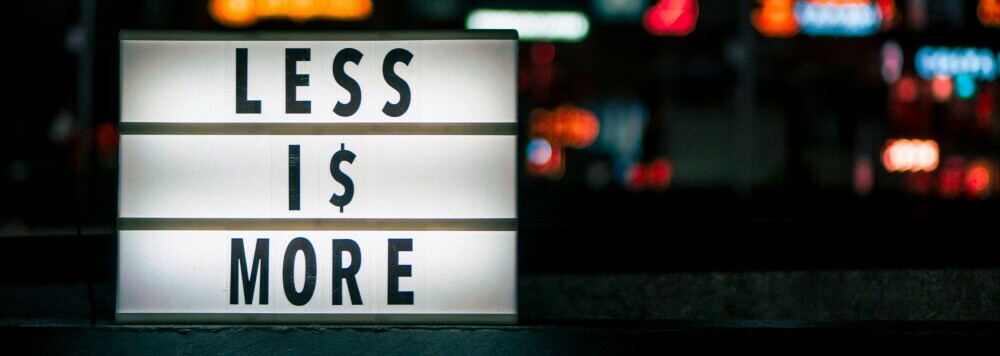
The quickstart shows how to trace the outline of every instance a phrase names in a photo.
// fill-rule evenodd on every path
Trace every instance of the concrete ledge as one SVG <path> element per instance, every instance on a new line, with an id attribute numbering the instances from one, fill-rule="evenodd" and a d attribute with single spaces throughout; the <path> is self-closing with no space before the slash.
<path id="1" fill-rule="evenodd" d="M 470 354 L 481 355 L 568 354 L 576 355 L 603 354 L 667 353 L 680 350 L 712 351 L 716 350 L 749 351 L 830 351 L 856 352 L 861 343 L 866 350 L 883 350 L 896 352 L 909 349 L 953 351 L 960 349 L 995 345 L 992 341 L 1000 336 L 998 324 L 978 323 L 878 323 L 822 324 L 752 322 L 708 323 L 648 323 L 619 321 L 615 322 L 567 322 L 555 324 L 491 327 L 462 326 L 454 327 L 408 326 L 328 327 L 303 326 L 237 327 L 206 326 L 176 327 L 142 326 L 0 326 L 0 335 L 6 350 L 34 354 L 94 354 L 99 355 L 132 354 L 154 355 L 163 354 L 296 354 Z"/>

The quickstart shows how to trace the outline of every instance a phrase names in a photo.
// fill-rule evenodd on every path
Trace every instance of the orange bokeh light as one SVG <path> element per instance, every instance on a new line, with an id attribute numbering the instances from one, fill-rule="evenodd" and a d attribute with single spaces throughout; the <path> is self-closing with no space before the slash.
<path id="1" fill-rule="evenodd" d="M 369 17 L 373 9 L 372 0 L 211 0 L 208 5 L 210 15 L 219 23 L 231 27 L 248 27 L 260 19 L 271 18 L 287 18 L 296 21 L 305 21 L 315 19 L 340 20 L 362 20 Z"/>
<path id="2" fill-rule="evenodd" d="M 532 136 L 544 138 L 555 146 L 562 146 L 574 148 L 585 148 L 592 144 L 598 135 L 600 128 L 599 123 L 595 115 L 588 110 L 570 105 L 562 105 L 553 110 L 537 109 L 532 111 L 530 117 L 530 132 Z"/>
<path id="3" fill-rule="evenodd" d="M 980 0 L 977 9 L 977 15 L 980 21 L 984 26 L 991 27 L 1000 27 L 1000 0 Z"/>
<path id="4" fill-rule="evenodd" d="M 751 20 L 754 27 L 765 37 L 772 37 L 785 38 L 793 36 L 798 33 L 800 28 L 794 12 L 794 0 L 759 0 L 761 7 L 753 10 L 751 14 Z"/>

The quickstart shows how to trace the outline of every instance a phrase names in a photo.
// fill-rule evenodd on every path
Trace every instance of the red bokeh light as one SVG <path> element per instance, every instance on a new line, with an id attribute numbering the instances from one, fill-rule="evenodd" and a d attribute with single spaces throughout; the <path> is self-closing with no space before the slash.
<path id="1" fill-rule="evenodd" d="M 876 6 L 879 13 L 882 19 L 882 27 L 881 25 L 883 31 L 891 29 L 895 23 L 897 11 L 896 9 L 896 5 L 894 0 L 876 0 Z"/>
<path id="2" fill-rule="evenodd" d="M 659 158 L 649 163 L 646 169 L 647 184 L 652 190 L 661 191 L 665 190 L 670 184 L 672 176 L 672 165 L 666 158 Z"/>
<path id="3" fill-rule="evenodd" d="M 912 103 L 919 97 L 919 81 L 911 76 L 902 76 L 895 84 L 893 87 L 893 97 L 898 101 L 904 103 Z"/>
<path id="4" fill-rule="evenodd" d="M 988 90 L 984 90 L 977 98 L 975 105 L 975 113 L 977 125 L 983 128 L 989 128 L 991 125 L 991 121 L 995 103 L 993 96 Z"/>
<path id="5" fill-rule="evenodd" d="M 664 35 L 683 36 L 688 34 L 694 30 L 698 16 L 699 8 L 696 0 L 661 0 L 646 11 L 643 17 L 643 25 L 649 33 L 656 35 Z"/>
<path id="6" fill-rule="evenodd" d="M 942 102 L 946 101 L 951 97 L 953 90 L 953 82 L 951 78 L 942 76 L 935 76 L 931 81 L 931 92 L 936 101 Z"/>
<path id="7" fill-rule="evenodd" d="M 949 157 L 944 162 L 941 170 L 939 174 L 939 193 L 944 198 L 954 198 L 960 196 L 964 187 L 965 176 L 965 168 L 966 160 L 960 157 Z"/>
<path id="8" fill-rule="evenodd" d="M 625 184 L 626 188 L 633 191 L 637 191 L 641 190 L 645 186 L 646 182 L 645 168 L 642 163 L 635 163 L 628 168 L 626 172 L 625 179 Z"/>
<path id="9" fill-rule="evenodd" d="M 970 165 L 965 176 L 965 188 L 969 197 L 981 197 L 987 192 L 990 185 L 991 177 L 989 164 L 983 162 L 975 162 Z"/>
<path id="10" fill-rule="evenodd" d="M 533 64 L 538 65 L 548 65 L 554 60 L 555 54 L 555 47 L 552 43 L 544 42 L 536 42 L 531 45 L 530 49 L 530 53 Z"/>

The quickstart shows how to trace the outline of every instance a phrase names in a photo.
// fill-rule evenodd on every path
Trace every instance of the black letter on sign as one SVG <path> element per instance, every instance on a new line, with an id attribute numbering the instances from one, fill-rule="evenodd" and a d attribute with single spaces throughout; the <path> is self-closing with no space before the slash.
<path id="1" fill-rule="evenodd" d="M 363 56 L 361 52 L 353 48 L 345 48 L 338 52 L 334 60 L 332 68 L 333 74 L 336 81 L 343 88 L 349 92 L 350 100 L 346 103 L 342 103 L 338 101 L 333 110 L 336 114 L 342 117 L 350 116 L 356 113 L 360 106 L 362 97 L 361 89 L 358 83 L 352 78 L 346 74 L 345 69 L 346 62 L 350 62 L 358 65 Z"/>
<path id="2" fill-rule="evenodd" d="M 248 273 L 248 269 L 244 247 L 243 238 L 233 238 L 231 241 L 231 272 L 230 295 L 230 304 L 238 304 L 238 293 L 240 276 L 238 271 L 242 271 L 242 279 L 244 291 L 245 304 L 252 304 L 254 290 L 259 271 L 261 280 L 260 285 L 261 290 L 259 303 L 263 305 L 268 304 L 268 283 L 269 265 L 268 260 L 269 243 L 268 239 L 257 239 L 252 265 L 252 271 Z"/>
<path id="3" fill-rule="evenodd" d="M 300 145 L 289 145 L 289 154 L 288 163 L 289 171 L 288 175 L 289 193 L 289 210 L 300 210 Z"/>
<path id="4" fill-rule="evenodd" d="M 413 57 L 412 53 L 404 49 L 398 48 L 392 50 L 386 55 L 383 65 L 383 75 L 386 82 L 401 95 L 398 104 L 391 104 L 387 101 L 382 110 L 385 114 L 394 117 L 398 117 L 404 114 L 407 110 L 410 103 L 411 97 L 410 89 L 407 83 L 394 72 L 394 63 L 401 62 L 408 66 Z"/>
<path id="5" fill-rule="evenodd" d="M 261 102 L 258 100 L 248 100 L 248 52 L 246 48 L 236 48 L 236 113 L 240 114 L 249 113 L 257 114 L 261 113 Z"/>
<path id="6" fill-rule="evenodd" d="M 410 265 L 399 265 L 399 251 L 413 251 L 412 239 L 388 239 L 388 246 L 388 304 L 393 305 L 414 305 L 414 292 L 410 291 L 399 291 L 399 277 L 410 277 L 412 273 Z"/>
<path id="7" fill-rule="evenodd" d="M 299 86 L 309 86 L 309 78 L 308 74 L 297 74 L 296 69 L 297 61 L 309 61 L 311 50 L 307 48 L 288 48 L 286 51 L 286 113 L 311 113 L 311 101 L 296 101 L 296 88 Z"/>
<path id="8" fill-rule="evenodd" d="M 348 289 L 352 305 L 363 305 L 356 277 L 361 265 L 361 254 L 359 245 L 355 241 L 348 239 L 333 239 L 332 242 L 333 251 L 332 255 L 333 265 L 332 269 L 333 275 L 333 282 L 332 305 L 343 305 L 342 279 L 346 279 Z M 351 264 L 346 268 L 342 268 L 344 251 L 351 255 Z"/>
<path id="9" fill-rule="evenodd" d="M 291 241 L 286 249 L 283 261 L 283 285 L 285 294 L 290 303 L 297 306 L 305 305 L 311 298 L 314 292 L 316 283 L 316 257 L 314 248 L 308 240 L 302 237 L 297 237 Z M 301 292 L 296 292 L 294 277 L 295 258 L 299 251 L 303 252 L 305 259 L 305 279 L 304 286 Z"/>

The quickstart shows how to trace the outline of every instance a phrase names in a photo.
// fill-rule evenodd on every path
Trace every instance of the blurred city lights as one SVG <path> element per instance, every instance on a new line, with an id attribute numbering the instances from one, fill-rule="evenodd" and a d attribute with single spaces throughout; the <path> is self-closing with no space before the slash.
<path id="1" fill-rule="evenodd" d="M 658 158 L 646 164 L 640 162 L 634 163 L 628 167 L 625 173 L 625 187 L 631 191 L 639 191 L 646 190 L 658 192 L 662 192 L 668 188 L 671 182 L 673 173 L 670 161 L 665 158 Z"/>
<path id="2" fill-rule="evenodd" d="M 536 138 L 531 140 L 527 147 L 527 155 L 528 161 L 532 164 L 541 166 L 547 164 L 552 157 L 552 148 L 548 141 L 543 138 Z"/>
<path id="3" fill-rule="evenodd" d="M 965 74 L 955 76 L 954 81 L 954 90 L 955 94 L 959 99 L 964 100 L 970 99 L 975 93 L 976 89 L 976 84 L 974 80 L 971 75 Z"/>
<path id="4" fill-rule="evenodd" d="M 660 35 L 683 36 L 688 34 L 694 30 L 698 17 L 699 8 L 696 0 L 660 0 L 646 11 L 643 17 L 643 25 L 648 32 L 654 35 Z"/>
<path id="5" fill-rule="evenodd" d="M 991 27 L 1000 27 L 1000 0 L 979 0 L 979 4 L 977 8 L 977 15 L 979 20 L 984 26 Z"/>
<path id="6" fill-rule="evenodd" d="M 597 115 L 600 126 L 600 133 L 595 144 L 596 151 L 606 154 L 610 159 L 610 166 L 611 176 L 616 182 L 625 185 L 627 180 L 626 171 L 633 164 L 641 159 L 644 142 L 644 131 L 649 121 L 649 111 L 641 100 L 626 97 L 622 98 L 608 99 L 596 102 L 591 105 Z"/>
<path id="7" fill-rule="evenodd" d="M 951 97 L 953 90 L 954 85 L 953 84 L 952 79 L 946 76 L 935 76 L 931 81 L 931 93 L 936 101 L 941 102 L 945 102 Z"/>
<path id="8" fill-rule="evenodd" d="M 890 40 L 884 43 L 881 50 L 881 76 L 886 84 L 891 84 L 896 82 L 901 75 L 904 62 L 904 57 L 902 49 L 898 43 Z"/>
<path id="9" fill-rule="evenodd" d="M 552 110 L 536 109 L 531 112 L 529 120 L 529 135 L 532 139 L 527 148 L 528 172 L 532 174 L 557 179 L 562 176 L 565 169 L 565 148 L 584 148 L 591 145 L 595 141 L 600 129 L 598 121 L 594 114 L 585 109 L 566 104 Z"/>
<path id="10" fill-rule="evenodd" d="M 872 190 L 874 183 L 874 170 L 872 162 L 870 158 L 864 155 L 856 157 L 855 162 L 853 176 L 853 187 L 856 194 L 862 196 L 867 196 Z"/>
<path id="11" fill-rule="evenodd" d="M 983 128 L 989 128 L 991 125 L 992 117 L 995 105 L 994 98 L 990 91 L 984 89 L 977 98 L 975 105 L 975 113 L 977 125 Z"/>
<path id="12" fill-rule="evenodd" d="M 926 0 L 908 0 L 906 6 L 906 23 L 911 31 L 921 31 L 926 27 L 927 19 L 927 10 Z"/>
<path id="13" fill-rule="evenodd" d="M 111 123 L 105 122 L 97 125 L 95 132 L 95 140 L 97 144 L 97 154 L 101 164 L 106 165 L 113 163 L 114 159 L 117 158 L 117 150 L 119 143 L 119 137 L 117 127 Z"/>
<path id="14" fill-rule="evenodd" d="M 611 180 L 611 172 L 607 163 L 603 162 L 595 162 L 588 167 L 586 173 L 586 184 L 592 189 L 597 190 L 602 189 L 607 187 Z"/>
<path id="15" fill-rule="evenodd" d="M 800 28 L 794 12 L 794 0 L 757 0 L 762 5 L 758 8 L 753 10 L 751 14 L 751 20 L 753 25 L 759 33 L 766 37 L 770 37 L 785 38 L 793 36 L 798 33 Z"/>
<path id="16" fill-rule="evenodd" d="M 460 14 L 461 5 L 459 0 L 407 0 L 408 10 L 413 12 L 424 18 L 437 21 L 441 21 L 457 19 Z"/>
<path id="17" fill-rule="evenodd" d="M 866 36 L 876 33 L 882 25 L 882 20 L 879 11 L 871 1 L 861 0 L 805 0 L 797 3 L 794 9 L 795 15 L 801 27 L 801 33 L 812 36 L 843 36 L 847 37 Z"/>
<path id="18" fill-rule="evenodd" d="M 883 31 L 891 29 L 895 24 L 898 18 L 897 15 L 897 8 L 894 0 L 876 0 L 875 3 L 882 22 L 881 27 Z"/>
<path id="19" fill-rule="evenodd" d="M 561 177 L 565 170 L 563 149 L 557 146 L 553 147 L 545 139 L 532 139 L 533 145 L 529 145 L 527 155 L 528 155 L 527 168 L 528 173 L 533 175 L 546 177 L 552 179 L 557 179 Z"/>
<path id="20" fill-rule="evenodd" d="M 920 85 L 917 79 L 909 75 L 903 76 L 897 81 L 892 90 L 894 98 L 898 101 L 904 103 L 912 103 L 918 98 Z"/>
<path id="21" fill-rule="evenodd" d="M 650 189 L 656 191 L 663 191 L 668 187 L 672 179 L 672 165 L 669 160 L 663 158 L 659 158 L 654 160 L 647 165 L 646 172 L 647 177 L 646 182 Z"/>
<path id="22" fill-rule="evenodd" d="M 262 19 L 272 19 L 285 18 L 297 21 L 303 21 L 315 19 L 338 20 L 363 20 L 369 17 L 373 9 L 372 0 L 210 0 L 208 6 L 210 15 L 220 24 L 230 27 L 247 27 Z"/>
<path id="23" fill-rule="evenodd" d="M 901 139 L 889 139 L 883 149 L 882 156 L 883 164 L 887 171 L 892 172 L 917 172 L 921 171 L 928 172 L 935 170 L 937 168 L 939 159 L 939 151 L 937 142 L 933 140 Z"/>
<path id="24" fill-rule="evenodd" d="M 556 145 L 574 148 L 584 148 L 590 146 L 596 138 L 600 130 L 600 126 L 595 115 L 588 110 L 570 105 L 562 105 L 553 110 L 537 109 L 533 110 L 530 116 L 530 134 L 534 137 L 541 137 Z"/>
<path id="25" fill-rule="evenodd" d="M 647 0 L 591 0 L 591 6 L 598 18 L 607 22 L 632 22 L 637 21 L 642 14 L 647 4 Z"/>
<path id="26" fill-rule="evenodd" d="M 533 43 L 530 48 L 530 53 L 533 64 L 538 65 L 546 65 L 550 64 L 553 60 L 555 56 L 555 47 L 553 44 L 545 42 L 539 42 L 537 43 Z"/>
<path id="27" fill-rule="evenodd" d="M 953 156 L 948 158 L 943 161 L 942 169 L 939 174 L 938 184 L 938 191 L 942 198 L 955 198 L 959 196 L 964 188 L 966 168 L 966 162 L 964 158 Z"/>
<path id="28" fill-rule="evenodd" d="M 965 176 L 965 188 L 968 196 L 973 198 L 984 197 L 989 190 L 991 182 L 991 165 L 985 161 L 975 161 L 970 164 Z"/>
<path id="29" fill-rule="evenodd" d="M 996 77 L 998 63 L 991 50 L 986 48 L 954 48 L 925 46 L 920 48 L 915 55 L 914 64 L 917 72 L 922 78 L 929 79 L 935 76 L 947 76 L 951 77 L 966 74 L 972 75 L 975 79 L 992 80 Z"/>
<path id="30" fill-rule="evenodd" d="M 628 167 L 625 174 L 625 187 L 629 190 L 634 191 L 638 191 L 642 190 L 646 182 L 646 176 L 643 164 L 637 162 Z"/>
<path id="31" fill-rule="evenodd" d="M 476 9 L 469 13 L 466 22 L 466 29 L 513 29 L 518 31 L 520 40 L 531 41 L 548 41 L 579 42 L 586 38 L 590 29 L 590 24 L 586 15 L 578 11 L 543 11 L 499 9 Z"/>

